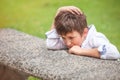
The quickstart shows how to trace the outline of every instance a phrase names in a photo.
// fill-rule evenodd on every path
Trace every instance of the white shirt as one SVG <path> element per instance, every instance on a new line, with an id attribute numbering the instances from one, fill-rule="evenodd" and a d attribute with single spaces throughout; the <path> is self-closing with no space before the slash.
<path id="1" fill-rule="evenodd" d="M 108 39 L 106 38 L 104 34 L 101 33 L 96 31 L 96 29 L 94 25 L 90 25 L 89 28 L 88 34 L 86 38 L 83 42 L 81 46 L 81 48 L 91 49 L 94 48 L 98 48 L 98 50 L 101 56 L 99 57 L 102 59 L 119 59 L 120 57 L 119 51 L 117 49 L 114 45 L 110 43 Z M 46 33 L 47 38 L 46 40 L 46 44 L 48 49 L 63 49 L 67 48 L 64 43 L 62 39 L 57 33 L 55 29 L 52 30 L 47 32 Z"/>

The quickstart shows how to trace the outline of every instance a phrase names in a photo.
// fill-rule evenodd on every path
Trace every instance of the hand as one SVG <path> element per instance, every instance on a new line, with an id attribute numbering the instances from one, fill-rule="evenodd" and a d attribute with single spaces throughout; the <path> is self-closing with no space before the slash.
<path id="1" fill-rule="evenodd" d="M 74 54 L 82 56 L 86 56 L 93 57 L 100 58 L 100 54 L 97 48 L 90 49 L 86 49 L 82 48 L 79 46 L 72 46 L 74 47 L 70 48 L 68 52 Z"/>
<path id="2" fill-rule="evenodd" d="M 74 6 L 63 6 L 65 7 L 60 7 L 57 11 L 56 16 L 62 11 L 68 11 L 74 14 L 82 14 L 83 12 L 78 8 Z"/>
<path id="3" fill-rule="evenodd" d="M 81 48 L 79 47 L 81 46 L 74 46 L 68 50 L 69 53 L 78 55 L 82 55 L 82 53 L 83 49 Z"/>
<path id="4" fill-rule="evenodd" d="M 62 11 L 67 11 L 72 13 L 73 14 L 78 14 L 76 15 L 83 14 L 83 12 L 78 8 L 74 6 L 63 6 L 65 7 L 60 7 L 57 11 L 55 17 Z M 55 28 L 54 24 L 54 20 L 51 26 L 51 29 L 54 29 Z"/>

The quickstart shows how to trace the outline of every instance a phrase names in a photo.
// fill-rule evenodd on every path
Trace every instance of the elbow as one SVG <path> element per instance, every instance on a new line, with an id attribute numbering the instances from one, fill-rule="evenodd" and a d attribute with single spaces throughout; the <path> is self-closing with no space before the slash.
<path id="1" fill-rule="evenodd" d="M 55 49 L 55 43 L 51 40 L 47 39 L 46 42 L 46 48 L 49 49 Z"/>
<path id="2" fill-rule="evenodd" d="M 104 46 L 99 48 L 98 50 L 99 50 L 101 55 L 100 58 L 105 59 L 119 59 L 120 57 L 119 51 L 117 49 L 114 45 L 110 44 L 111 45 L 106 45 Z"/>
<path id="3" fill-rule="evenodd" d="M 120 58 L 120 54 L 118 52 L 114 57 L 117 59 L 119 59 Z"/>
<path id="4" fill-rule="evenodd" d="M 63 42 L 61 42 L 58 40 L 46 40 L 46 45 L 47 49 L 58 50 L 66 48 L 65 47 L 62 43 Z"/>
<path id="5" fill-rule="evenodd" d="M 56 50 L 60 49 L 60 48 L 58 44 L 54 42 L 55 43 L 46 43 L 46 45 L 47 49 Z"/>
<path id="6" fill-rule="evenodd" d="M 113 53 L 115 54 L 111 53 L 112 54 L 108 53 L 110 54 L 101 55 L 100 57 L 103 59 L 119 59 L 120 58 L 120 54 L 118 53 Z"/>
<path id="7" fill-rule="evenodd" d="M 46 44 L 47 49 L 55 49 L 55 45 L 47 43 Z"/>

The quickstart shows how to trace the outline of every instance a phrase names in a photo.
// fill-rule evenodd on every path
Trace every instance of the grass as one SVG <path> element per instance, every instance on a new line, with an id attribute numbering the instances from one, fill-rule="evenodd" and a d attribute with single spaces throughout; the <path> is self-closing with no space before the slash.
<path id="1" fill-rule="evenodd" d="M 32 35 L 40 37 L 45 39 L 45 32 L 48 31 L 54 18 L 57 8 L 61 7 L 59 6 L 69 5 L 73 5 L 79 7 L 86 14 L 87 18 L 88 24 L 93 24 L 96 26 L 97 30 L 105 34 L 110 41 L 112 43 L 118 47 L 118 48 L 120 52 L 120 40 L 119 42 L 120 36 L 120 31 L 119 33 L 120 27 L 119 28 L 120 22 L 120 9 L 119 11 L 120 4 L 119 6 L 120 0 L 51 0 L 53 1 L 49 0 L 1 0 L 0 3 L 0 28 L 13 28 L 24 32 Z"/>
<path id="2" fill-rule="evenodd" d="M 32 76 L 30 76 L 29 75 L 28 80 L 41 80 L 43 79 L 39 79 Z"/>

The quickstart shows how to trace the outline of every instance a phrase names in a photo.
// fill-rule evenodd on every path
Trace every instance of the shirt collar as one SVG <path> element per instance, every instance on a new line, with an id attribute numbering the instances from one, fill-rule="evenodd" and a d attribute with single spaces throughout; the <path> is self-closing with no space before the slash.
<path id="1" fill-rule="evenodd" d="M 97 32 L 95 27 L 92 23 L 91 26 L 90 24 L 88 28 L 89 30 L 87 36 L 83 42 L 81 46 L 81 48 L 84 48 L 88 43 L 91 39 L 96 33 Z"/>

